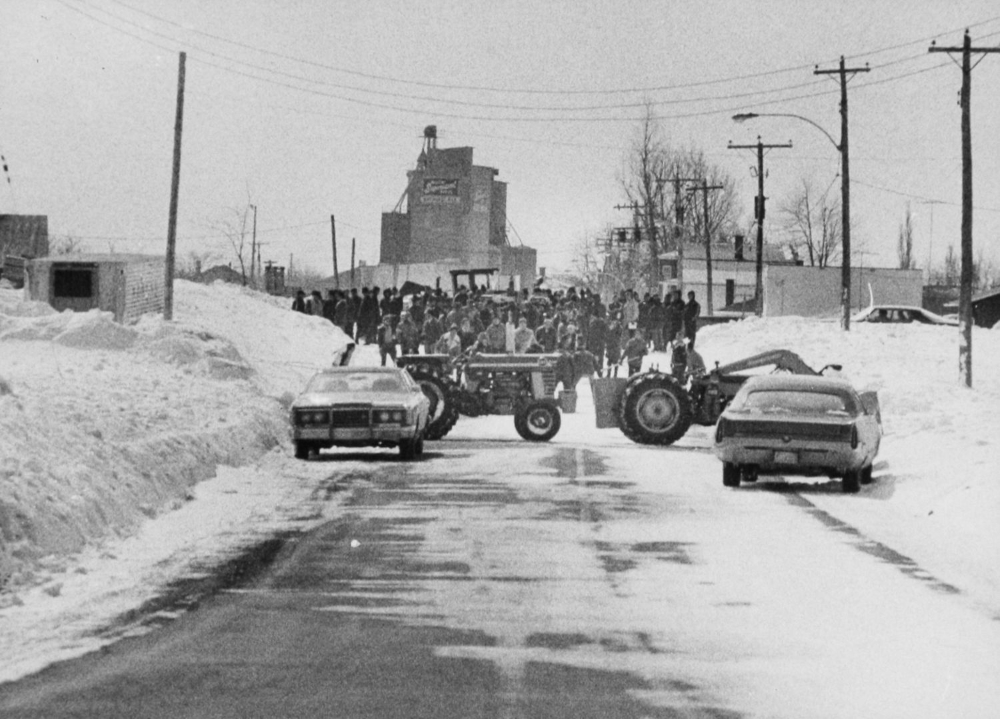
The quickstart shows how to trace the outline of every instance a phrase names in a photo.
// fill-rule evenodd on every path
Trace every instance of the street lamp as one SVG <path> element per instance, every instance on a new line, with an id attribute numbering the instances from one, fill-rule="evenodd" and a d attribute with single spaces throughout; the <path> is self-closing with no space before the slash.
<path id="1" fill-rule="evenodd" d="M 850 303 L 851 287 L 850 199 L 849 160 L 846 120 L 842 125 L 841 142 L 839 143 L 821 126 L 807 117 L 789 113 L 739 113 L 731 118 L 736 122 L 742 122 L 760 117 L 786 117 L 804 121 L 820 131 L 831 143 L 841 155 L 842 231 L 842 309 L 841 328 L 846 331 L 850 329 L 851 302 Z"/>

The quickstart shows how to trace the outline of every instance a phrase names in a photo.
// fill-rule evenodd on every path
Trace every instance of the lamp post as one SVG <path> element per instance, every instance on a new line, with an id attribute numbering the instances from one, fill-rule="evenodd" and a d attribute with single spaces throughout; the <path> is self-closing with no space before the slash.
<path id="1" fill-rule="evenodd" d="M 742 122 L 760 117 L 784 117 L 797 119 L 805 122 L 817 129 L 830 141 L 840 154 L 841 159 L 842 245 L 842 294 L 841 303 L 842 309 L 841 328 L 846 331 L 850 329 L 851 302 L 851 291 L 850 194 L 849 157 L 847 135 L 846 105 L 845 105 L 841 133 L 841 143 L 837 142 L 824 128 L 808 118 L 800 115 L 788 113 L 741 113 L 733 116 L 734 122 Z"/>

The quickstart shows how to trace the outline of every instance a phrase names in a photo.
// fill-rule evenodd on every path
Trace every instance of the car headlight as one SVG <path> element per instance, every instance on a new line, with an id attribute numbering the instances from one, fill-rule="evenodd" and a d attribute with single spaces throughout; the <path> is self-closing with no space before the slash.
<path id="1" fill-rule="evenodd" d="M 295 415 L 296 425 L 301 426 L 320 425 L 329 424 L 330 420 L 329 412 L 325 410 L 298 410 Z"/>
<path id="2" fill-rule="evenodd" d="M 406 424 L 408 415 L 407 410 L 397 409 L 378 409 L 373 411 L 373 419 L 375 423 L 382 424 Z"/>

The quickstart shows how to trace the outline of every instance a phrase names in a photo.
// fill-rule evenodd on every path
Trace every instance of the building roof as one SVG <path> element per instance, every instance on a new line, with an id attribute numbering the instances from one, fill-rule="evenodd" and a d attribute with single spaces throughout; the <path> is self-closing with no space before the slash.
<path id="1" fill-rule="evenodd" d="M 33 259 L 33 263 L 60 263 L 77 264 L 122 263 L 158 261 L 165 261 L 165 257 L 161 255 L 149 255 L 133 253 L 72 253 L 59 255 L 50 255 Z"/>
<path id="2" fill-rule="evenodd" d="M 975 303 L 981 302 L 981 301 L 994 298 L 1000 296 L 1000 288 L 993 288 L 977 295 L 972 298 L 972 302 Z"/>
<path id="3" fill-rule="evenodd" d="M 763 247 L 763 258 L 765 263 L 772 264 L 796 264 L 794 260 L 787 258 L 782 247 L 766 244 Z M 732 245 L 712 243 L 712 257 L 713 263 L 717 261 L 737 261 L 735 249 Z M 705 245 L 700 244 L 684 244 L 684 261 L 705 261 L 706 257 Z M 754 242 L 744 242 L 743 261 L 756 261 L 756 247 Z M 658 255 L 660 260 L 673 260 L 677 258 L 677 252 L 675 250 Z"/>

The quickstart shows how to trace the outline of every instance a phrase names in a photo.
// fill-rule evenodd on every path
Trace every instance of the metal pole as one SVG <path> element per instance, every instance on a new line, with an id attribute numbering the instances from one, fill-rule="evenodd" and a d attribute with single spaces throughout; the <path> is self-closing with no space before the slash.
<path id="1" fill-rule="evenodd" d="M 763 282 L 762 278 L 763 266 L 763 225 L 765 213 L 763 147 L 762 141 L 758 138 L 757 148 L 758 158 L 758 208 L 757 229 L 755 281 L 755 316 L 761 317 L 763 312 Z"/>
<path id="2" fill-rule="evenodd" d="M 331 214 L 330 218 L 331 220 L 332 245 L 333 253 L 333 264 L 335 283 L 335 289 L 340 290 L 339 279 L 339 274 L 337 252 L 335 220 L 335 216 Z"/>
<path id="3" fill-rule="evenodd" d="M 165 272 L 164 305 L 164 320 L 172 320 L 173 306 L 173 279 L 175 263 L 176 245 L 176 230 L 181 154 L 181 145 L 183 116 L 186 52 L 180 52 L 179 57 L 178 82 L 174 135 L 173 167 L 169 210 Z"/>
<path id="4" fill-rule="evenodd" d="M 841 90 L 841 141 L 839 146 L 842 163 L 842 193 L 842 317 L 841 324 L 843 330 L 848 331 L 850 327 L 851 305 L 851 238 L 850 215 L 850 186 L 848 136 L 848 100 L 845 63 L 845 59 L 841 55 L 840 62 Z"/>
<path id="5" fill-rule="evenodd" d="M 257 206 L 254 204 L 249 206 L 253 209 L 252 245 L 251 250 L 250 284 L 252 288 L 255 286 L 255 260 L 257 253 L 256 235 L 257 221 Z"/>

